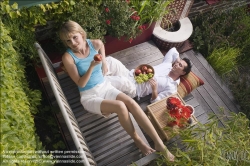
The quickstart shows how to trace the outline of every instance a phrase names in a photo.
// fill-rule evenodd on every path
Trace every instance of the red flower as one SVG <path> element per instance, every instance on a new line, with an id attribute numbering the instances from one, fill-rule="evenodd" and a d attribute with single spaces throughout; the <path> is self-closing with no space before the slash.
<path id="1" fill-rule="evenodd" d="M 142 31 L 146 29 L 146 26 L 145 25 L 142 25 L 138 26 L 138 30 L 139 29 Z"/>
<path id="2" fill-rule="evenodd" d="M 143 28 L 141 24 L 138 28 L 138 29 L 143 30 Z"/>
<path id="3" fill-rule="evenodd" d="M 109 8 L 106 7 L 105 10 L 107 12 L 109 12 Z"/>
<path id="4" fill-rule="evenodd" d="M 181 113 L 183 118 L 188 119 L 191 117 L 191 111 L 185 106 L 181 106 L 182 112 Z"/>
<path id="5" fill-rule="evenodd" d="M 129 40 L 129 43 L 132 43 L 133 39 L 131 37 Z"/>
<path id="6" fill-rule="evenodd" d="M 178 125 L 180 127 L 184 127 L 185 125 L 185 124 L 191 116 L 192 112 L 188 106 L 184 106 L 178 98 L 174 97 L 169 97 L 166 102 L 167 104 L 167 109 L 169 110 L 169 114 L 174 120 L 168 123 L 169 126 Z"/>
<path id="7" fill-rule="evenodd" d="M 171 127 L 174 127 L 172 126 L 178 125 L 179 127 L 179 121 L 177 120 L 169 122 L 168 123 L 167 125 Z"/>
<path id="8" fill-rule="evenodd" d="M 179 107 L 175 107 L 175 108 L 170 110 L 169 112 L 170 116 L 178 119 L 181 118 L 181 112 Z"/>
<path id="9" fill-rule="evenodd" d="M 111 21 L 110 20 L 106 20 L 106 24 L 109 25 L 110 25 Z"/>
<path id="10" fill-rule="evenodd" d="M 137 16 L 133 15 L 129 17 L 134 20 L 137 19 L 135 17 Z"/>
<path id="11" fill-rule="evenodd" d="M 130 17 L 130 18 L 136 21 L 140 20 L 140 18 L 137 14 L 137 12 L 136 12 L 131 16 Z"/>
<path id="12" fill-rule="evenodd" d="M 130 0 L 126 0 L 127 3 L 130 3 Z"/>
<path id="13" fill-rule="evenodd" d="M 176 106 L 181 105 L 181 102 L 178 98 L 174 97 L 169 97 L 166 102 L 168 110 L 169 109 L 170 110 L 175 108 Z"/>
<path id="14" fill-rule="evenodd" d="M 142 31 L 146 29 L 146 26 L 144 25 L 140 25 L 138 28 Z"/>

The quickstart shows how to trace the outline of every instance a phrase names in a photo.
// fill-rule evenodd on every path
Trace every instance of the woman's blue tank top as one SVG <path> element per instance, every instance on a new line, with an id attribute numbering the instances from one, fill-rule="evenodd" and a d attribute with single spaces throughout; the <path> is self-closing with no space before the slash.
<path id="1" fill-rule="evenodd" d="M 92 60 L 94 59 L 94 55 L 98 54 L 98 53 L 97 49 L 96 51 L 90 39 L 86 39 L 87 42 L 90 49 L 90 51 L 89 55 L 85 58 L 78 58 L 78 57 L 74 55 L 73 51 L 69 48 L 67 51 L 72 57 L 73 58 L 75 63 L 78 70 L 79 75 L 82 76 L 86 73 L 90 65 Z M 99 84 L 103 82 L 104 82 L 104 78 L 102 72 L 102 64 L 100 64 L 95 66 L 91 74 L 90 78 L 85 87 L 79 87 L 78 85 L 78 88 L 80 92 L 83 91 L 90 89 Z"/>

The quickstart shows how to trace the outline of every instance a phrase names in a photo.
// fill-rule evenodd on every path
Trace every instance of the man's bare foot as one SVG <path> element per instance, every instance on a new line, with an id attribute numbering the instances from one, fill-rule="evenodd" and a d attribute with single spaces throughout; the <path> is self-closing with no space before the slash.
<path id="1" fill-rule="evenodd" d="M 154 148 L 157 150 L 155 151 L 161 152 L 161 153 L 164 157 L 170 161 L 172 161 L 173 162 L 175 157 L 167 148 L 165 145 L 163 146 L 158 147 Z"/>
<path id="2" fill-rule="evenodd" d="M 141 151 L 144 155 L 148 155 L 156 151 L 149 146 L 142 140 L 140 139 L 142 138 L 137 138 L 139 139 L 134 139 L 134 141 L 137 146 Z"/>

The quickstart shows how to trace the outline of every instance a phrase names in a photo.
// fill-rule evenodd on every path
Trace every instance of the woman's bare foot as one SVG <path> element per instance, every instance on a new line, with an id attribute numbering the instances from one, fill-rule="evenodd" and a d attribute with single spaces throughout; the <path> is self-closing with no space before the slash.
<path id="1" fill-rule="evenodd" d="M 164 157 L 170 161 L 172 161 L 173 162 L 175 157 L 167 148 L 163 143 L 163 146 L 160 146 L 156 147 L 158 146 L 155 147 L 156 151 L 161 152 L 161 153 Z"/>
<path id="2" fill-rule="evenodd" d="M 149 146 L 142 140 L 140 139 L 142 138 L 136 138 L 138 139 L 134 139 L 134 141 L 137 146 L 141 151 L 144 155 L 148 155 L 156 151 Z"/>

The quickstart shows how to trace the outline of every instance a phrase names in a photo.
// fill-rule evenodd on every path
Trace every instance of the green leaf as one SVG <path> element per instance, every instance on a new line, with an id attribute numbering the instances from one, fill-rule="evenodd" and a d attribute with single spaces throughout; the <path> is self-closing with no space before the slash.
<path id="1" fill-rule="evenodd" d="M 18 9 L 18 5 L 15 1 L 12 6 L 11 5 L 12 9 L 17 10 Z"/>
<path id="2" fill-rule="evenodd" d="M 46 12 L 47 11 L 44 5 L 42 4 L 39 5 L 43 12 Z"/>
<path id="3" fill-rule="evenodd" d="M 8 13 L 12 10 L 11 9 L 10 5 L 6 5 L 6 7 L 5 8 L 7 13 Z"/>

